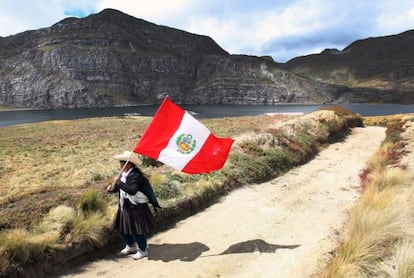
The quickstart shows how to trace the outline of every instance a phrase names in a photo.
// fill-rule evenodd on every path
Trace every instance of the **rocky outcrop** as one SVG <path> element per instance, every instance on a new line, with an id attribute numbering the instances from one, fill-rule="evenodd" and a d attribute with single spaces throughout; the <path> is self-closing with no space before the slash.
<path id="1" fill-rule="evenodd" d="M 67 18 L 50 27 L 18 34 L 10 37 L 0 38 L 0 105 L 10 107 L 48 108 L 71 107 L 100 107 L 151 104 L 158 103 L 167 95 L 177 103 L 198 104 L 248 104 L 353 102 L 357 98 L 368 102 L 373 99 L 364 99 L 365 92 L 357 92 L 347 87 L 329 84 L 303 77 L 284 69 L 270 58 L 228 54 L 210 38 L 155 24 L 135 18 L 115 10 L 108 9 L 82 19 L 74 18 Z"/>
<path id="2" fill-rule="evenodd" d="M 289 70 L 312 79 L 333 84 L 365 89 L 375 89 L 375 93 L 384 92 L 377 95 L 381 98 L 390 94 L 395 94 L 396 98 L 412 102 L 413 98 L 412 93 L 414 89 L 414 29 L 400 34 L 359 40 L 352 43 L 341 51 L 334 49 L 327 49 L 319 54 L 297 57 L 287 62 L 282 67 Z"/>

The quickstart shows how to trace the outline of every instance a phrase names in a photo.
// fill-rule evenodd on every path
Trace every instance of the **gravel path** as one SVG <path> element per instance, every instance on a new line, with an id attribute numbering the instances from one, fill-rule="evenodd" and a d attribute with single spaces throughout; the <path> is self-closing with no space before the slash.
<path id="1" fill-rule="evenodd" d="M 220 202 L 199 213 L 180 222 L 173 228 L 152 237 L 149 241 L 149 258 L 136 261 L 129 257 L 110 256 L 71 270 L 59 277 L 223 277 L 283 277 L 290 278 L 317 277 L 318 272 L 329 258 L 329 252 L 333 251 L 342 235 L 348 212 L 358 198 L 359 173 L 365 167 L 365 163 L 374 153 L 385 136 L 385 129 L 380 127 L 353 128 L 352 133 L 343 141 L 330 145 L 305 165 L 293 169 L 284 175 L 265 183 L 252 185 L 235 190 L 220 200 Z"/>

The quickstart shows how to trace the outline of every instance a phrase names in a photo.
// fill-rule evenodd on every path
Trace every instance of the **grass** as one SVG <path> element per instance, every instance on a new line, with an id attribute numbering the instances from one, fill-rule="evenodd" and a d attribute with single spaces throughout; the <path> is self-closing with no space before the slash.
<path id="1" fill-rule="evenodd" d="M 391 259 L 391 263 L 384 269 L 385 273 L 391 277 L 403 278 L 412 276 L 414 272 L 414 239 L 403 239 L 396 244 Z"/>
<path id="2" fill-rule="evenodd" d="M 411 113 L 407 114 L 398 114 L 392 115 L 378 116 L 374 116 L 364 117 L 363 121 L 365 125 L 369 125 L 386 126 L 390 122 L 405 122 L 414 119 L 414 113 Z"/>
<path id="3" fill-rule="evenodd" d="M 86 119 L 71 121 L 55 121 L 9 127 L 0 129 L 0 154 L 3 160 L 0 170 L 0 177 L 3 182 L 0 192 L 0 238 L 1 266 L 3 270 L 13 263 L 23 263 L 39 251 L 70 248 L 72 243 L 87 242 L 99 247 L 107 243 L 110 236 L 108 230 L 117 206 L 116 198 L 106 193 L 105 187 L 119 171 L 118 165 L 112 156 L 124 150 L 132 150 L 151 119 L 147 117 L 115 117 Z M 345 132 L 354 126 L 362 124 L 362 118 L 352 113 L 336 107 L 300 116 L 255 116 L 232 118 L 210 119 L 201 121 L 218 137 L 231 137 L 236 140 L 228 160 L 222 170 L 202 175 L 186 175 L 167 166 L 160 166 L 150 162 L 142 169 L 150 178 L 163 209 L 155 215 L 163 226 L 205 207 L 224 194 L 236 187 L 273 178 L 295 166 L 305 162 L 339 133 Z"/>
<path id="4" fill-rule="evenodd" d="M 367 163 L 367 168 L 361 176 L 362 189 L 363 193 L 358 203 L 350 213 L 350 217 L 345 229 L 345 236 L 337 249 L 333 258 L 323 272 L 322 277 L 414 277 L 414 271 L 414 231 L 413 227 L 414 217 L 412 213 L 414 206 L 412 199 L 414 195 L 413 174 L 400 164 L 400 160 L 403 154 L 402 152 L 395 153 L 395 149 L 406 144 L 401 144 L 404 140 L 401 135 L 404 131 L 404 123 L 408 121 L 395 118 L 387 121 L 387 136 L 380 148 Z"/>

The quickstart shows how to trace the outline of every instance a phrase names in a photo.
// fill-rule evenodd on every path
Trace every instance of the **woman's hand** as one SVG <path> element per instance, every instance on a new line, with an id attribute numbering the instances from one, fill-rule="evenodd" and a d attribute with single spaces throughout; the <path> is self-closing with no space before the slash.
<path id="1" fill-rule="evenodd" d="M 115 187 L 116 184 L 119 184 L 120 180 L 120 176 L 115 176 L 112 184 L 107 186 L 107 190 L 109 191 L 113 191 Z"/>
<path id="2" fill-rule="evenodd" d="M 106 191 L 113 191 L 114 189 L 114 184 L 110 184 L 112 185 L 108 185 L 106 189 L 108 190 Z"/>

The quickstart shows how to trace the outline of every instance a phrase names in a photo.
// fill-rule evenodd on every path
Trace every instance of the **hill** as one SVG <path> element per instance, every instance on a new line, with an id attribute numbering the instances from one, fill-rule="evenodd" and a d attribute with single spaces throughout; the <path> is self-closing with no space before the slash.
<path id="1" fill-rule="evenodd" d="M 28 31 L 12 36 L 0 38 L 0 106 L 11 107 L 42 108 L 83 107 L 100 107 L 151 104 L 158 103 L 168 94 L 176 103 L 199 104 L 256 104 L 301 103 L 379 102 L 399 102 L 399 96 L 395 94 L 382 94 L 379 99 L 377 91 L 356 91 L 345 86 L 330 84 L 304 77 L 285 69 L 268 57 L 261 57 L 241 55 L 230 55 L 209 37 L 190 33 L 144 21 L 110 8 L 81 19 L 75 18 L 67 18 L 47 28 Z"/>
<path id="2" fill-rule="evenodd" d="M 378 90 L 378 95 L 398 93 L 401 98 L 400 102 L 411 102 L 414 85 L 414 30 L 410 30 L 396 35 L 363 39 L 356 41 L 352 43 L 341 51 L 336 49 L 327 49 L 319 54 L 305 56 L 294 58 L 283 65 L 283 68 L 312 79 L 332 84 L 341 85 L 367 90 L 373 89 Z"/>

